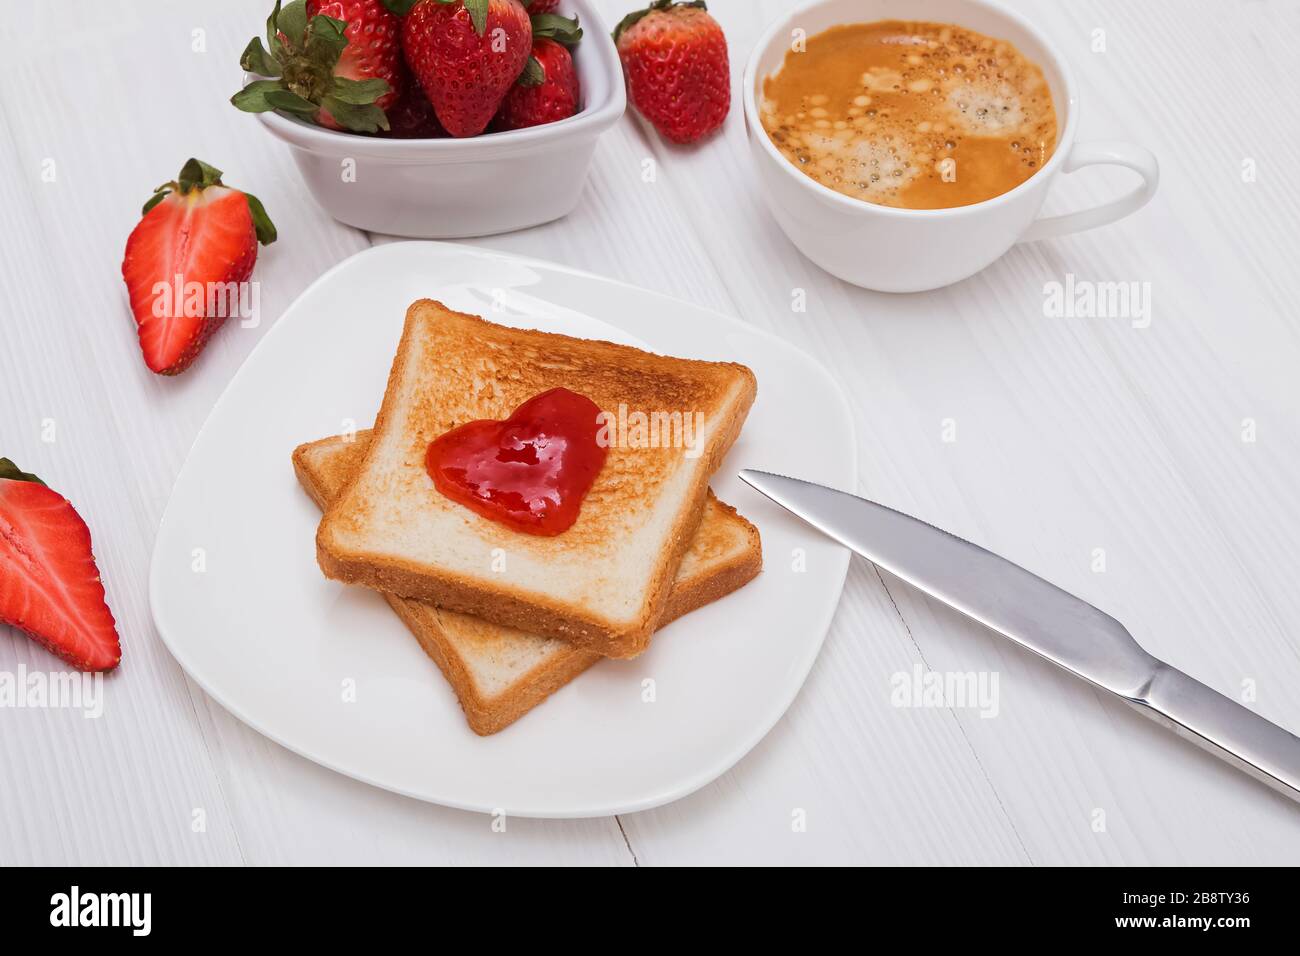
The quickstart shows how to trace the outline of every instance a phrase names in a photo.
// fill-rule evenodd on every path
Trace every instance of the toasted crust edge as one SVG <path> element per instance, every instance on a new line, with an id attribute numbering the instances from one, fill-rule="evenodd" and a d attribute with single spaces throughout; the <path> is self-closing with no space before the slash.
<path id="1" fill-rule="evenodd" d="M 603 655 L 572 645 L 561 656 L 539 664 L 514 681 L 505 692 L 492 696 L 482 694 L 443 629 L 430 619 L 420 603 L 391 594 L 382 595 L 451 685 L 473 733 L 487 737 L 509 726 L 600 660 Z M 717 504 L 743 525 L 749 543 L 744 552 L 725 564 L 672 588 L 657 626 L 661 627 L 743 587 L 762 571 L 761 537 L 756 526 L 728 504 L 713 496 Z M 335 443 L 336 438 L 325 438 L 298 446 L 291 455 L 297 481 L 322 511 L 329 503 L 307 460 L 318 446 Z"/>
<path id="2" fill-rule="evenodd" d="M 682 584 L 671 587 L 669 598 L 655 627 L 655 631 L 683 616 L 738 590 L 758 576 L 763 564 L 761 537 L 756 526 L 729 504 L 717 498 L 709 488 L 708 494 L 723 509 L 744 527 L 748 543 L 746 550 L 722 566 Z"/>
<path id="3" fill-rule="evenodd" d="M 357 476 L 365 471 L 379 443 L 372 443 L 354 477 L 335 502 L 327 507 L 316 534 L 317 561 L 325 577 L 433 604 L 505 625 L 555 637 L 611 658 L 632 658 L 644 652 L 668 601 L 674 577 L 700 521 L 710 479 L 737 438 L 757 394 L 757 381 L 751 369 L 738 363 L 709 362 L 704 364 L 729 368 L 741 376 L 741 391 L 688 495 L 689 506 L 682 509 L 649 587 L 639 615 L 630 626 L 620 627 L 602 618 L 534 593 L 523 599 L 519 594 L 493 588 L 476 579 L 447 571 L 434 578 L 423 565 L 382 555 L 344 552 L 333 540 L 332 517 L 336 504 L 345 501 Z M 481 317 L 452 310 L 434 299 L 419 299 L 409 307 L 373 433 L 382 434 L 390 414 L 395 387 L 405 373 L 410 342 L 421 310 L 431 307 L 456 318 L 499 328 Z M 533 330 L 519 330 L 641 355 L 645 351 L 599 340 L 587 340 Z"/>
<path id="4" fill-rule="evenodd" d="M 441 626 L 421 616 L 420 603 L 385 593 L 386 600 L 412 633 L 424 651 L 440 669 L 455 693 L 471 730 L 481 736 L 489 736 L 502 730 L 542 703 L 551 695 L 602 659 L 600 655 L 571 646 L 566 648 L 561 656 L 536 666 L 513 682 L 507 690 L 495 696 L 482 695 L 461 658 L 455 651 Z"/>

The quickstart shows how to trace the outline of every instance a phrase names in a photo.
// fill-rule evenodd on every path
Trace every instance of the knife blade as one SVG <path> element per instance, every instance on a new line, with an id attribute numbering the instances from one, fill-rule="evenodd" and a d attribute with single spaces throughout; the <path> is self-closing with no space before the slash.
<path id="1" fill-rule="evenodd" d="M 1146 652 L 1121 623 L 1095 607 L 1000 556 L 920 520 L 864 498 L 799 479 L 748 469 L 739 472 L 741 479 L 806 522 L 892 574 L 1027 649 L 1120 698 L 1137 711 L 1300 803 L 1300 738 Z"/>

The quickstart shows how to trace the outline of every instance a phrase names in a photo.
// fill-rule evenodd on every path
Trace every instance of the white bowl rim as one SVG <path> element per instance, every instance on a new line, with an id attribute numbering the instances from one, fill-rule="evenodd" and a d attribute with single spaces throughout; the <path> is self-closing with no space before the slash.
<path id="1" fill-rule="evenodd" d="M 597 103 L 588 103 L 578 114 L 560 121 L 527 128 L 468 137 L 392 139 L 332 130 L 272 111 L 255 115 L 271 133 L 290 144 L 313 152 L 331 155 L 354 155 L 400 162 L 462 162 L 493 158 L 498 155 L 545 146 L 558 139 L 587 132 L 598 134 L 618 120 L 626 110 L 626 92 L 621 63 L 612 39 L 602 19 L 588 0 L 570 0 L 577 10 L 584 31 L 578 54 L 591 48 L 596 60 L 595 68 L 606 73 L 609 80 L 609 94 Z M 265 77 L 244 73 L 244 85 Z"/>
<path id="2" fill-rule="evenodd" d="M 760 147 L 799 183 L 824 199 L 849 211 L 906 219 L 942 219 L 973 215 L 1011 201 L 1022 193 L 1038 186 L 1045 177 L 1050 177 L 1064 161 L 1074 141 L 1080 106 L 1078 90 L 1071 67 L 1054 43 L 1022 15 L 993 0 L 962 0 L 971 5 L 986 8 L 1014 22 L 1033 37 L 1049 55 L 1064 84 L 1068 111 L 1066 126 L 1048 163 L 1016 187 L 995 197 L 968 205 L 935 209 L 909 209 L 881 205 L 842 194 L 820 183 L 803 173 L 776 148 L 761 123 L 755 82 L 759 61 L 779 30 L 797 17 L 835 0 L 811 0 L 793 11 L 777 17 L 765 30 L 751 51 L 743 77 L 744 109 L 751 137 L 760 142 Z"/>

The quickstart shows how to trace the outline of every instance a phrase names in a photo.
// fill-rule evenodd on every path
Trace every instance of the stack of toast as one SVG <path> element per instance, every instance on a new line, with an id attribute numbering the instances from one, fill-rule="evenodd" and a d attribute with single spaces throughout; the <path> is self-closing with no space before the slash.
<path id="1" fill-rule="evenodd" d="M 318 562 L 326 577 L 379 590 L 452 684 L 473 731 L 486 735 L 505 728 L 603 657 L 628 658 L 643 653 L 657 628 L 742 587 L 761 570 L 761 540 L 753 525 L 713 495 L 707 484 L 738 435 L 756 394 L 754 374 L 742 365 L 670 358 L 625 346 L 503 327 L 423 299 L 410 307 L 374 430 L 309 442 L 292 453 L 298 480 L 324 512 L 316 538 Z M 427 464 L 430 443 L 469 423 L 508 419 L 522 404 L 552 389 L 566 389 L 590 399 L 601 411 L 607 455 L 585 494 L 572 527 L 550 537 L 527 532 L 475 511 L 438 491 Z"/>

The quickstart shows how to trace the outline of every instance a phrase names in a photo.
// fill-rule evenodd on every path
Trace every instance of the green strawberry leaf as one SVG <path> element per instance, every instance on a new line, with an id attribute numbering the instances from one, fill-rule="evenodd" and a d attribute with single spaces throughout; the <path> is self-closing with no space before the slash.
<path id="1" fill-rule="evenodd" d="M 163 186 L 146 202 L 142 209 L 142 216 L 147 214 L 172 192 L 171 186 Z"/>
<path id="2" fill-rule="evenodd" d="M 365 105 L 373 103 L 391 91 L 390 85 L 383 78 L 375 78 L 364 80 L 353 80 L 340 77 L 334 77 L 329 95 L 339 101 L 352 105 Z"/>
<path id="3" fill-rule="evenodd" d="M 266 23 L 266 32 L 267 45 L 272 55 L 279 59 L 283 52 L 283 47 L 278 35 L 278 21 L 281 11 L 281 0 L 276 0 L 275 6 Z"/>
<path id="4" fill-rule="evenodd" d="M 568 18 L 558 14 L 548 13 L 535 15 L 531 18 L 533 39 L 546 38 L 552 39 L 570 48 L 575 47 L 582 38 L 583 32 L 576 17 Z"/>
<path id="5" fill-rule="evenodd" d="M 9 458 L 0 458 L 0 479 L 28 482 L 32 482 L 44 486 L 44 482 L 33 474 L 22 472 Z"/>
<path id="6" fill-rule="evenodd" d="M 387 120 L 383 113 L 365 110 L 392 89 L 383 79 L 353 80 L 334 76 L 340 57 L 349 44 L 346 21 L 321 14 L 308 17 L 306 0 L 294 0 L 285 6 L 278 0 L 267 25 L 270 54 L 257 39 L 249 43 L 241 58 L 241 64 L 248 72 L 277 79 L 253 81 L 231 98 L 232 106 L 247 112 L 259 113 L 278 110 L 313 120 L 327 99 L 338 108 L 329 110 L 344 128 L 364 132 L 387 129 Z M 283 34 L 283 41 L 276 39 L 277 34 Z"/>
<path id="7" fill-rule="evenodd" d="M 315 114 L 319 108 L 317 104 L 291 91 L 283 89 L 275 89 L 265 92 L 265 99 L 274 109 L 283 110 L 288 112 L 309 115 Z"/>
<path id="8" fill-rule="evenodd" d="M 612 34 L 613 39 L 616 45 L 622 34 L 628 30 L 650 13 L 653 7 L 633 12 L 626 15 L 617 25 Z"/>
<path id="9" fill-rule="evenodd" d="M 278 30 L 288 39 L 290 47 L 301 50 L 305 43 L 307 31 L 307 16 L 305 0 L 294 0 L 280 11 L 277 22 Z"/>
<path id="10" fill-rule="evenodd" d="M 490 0 L 463 0 L 464 6 L 469 14 L 476 34 L 481 37 L 485 34 L 489 8 Z"/>
<path id="11" fill-rule="evenodd" d="M 271 111 L 277 107 L 267 101 L 266 94 L 274 90 L 283 90 L 282 83 L 278 80 L 263 80 L 250 83 L 231 98 L 231 103 L 239 109 L 248 112 L 257 113 Z"/>
<path id="12" fill-rule="evenodd" d="M 405 16 L 419 0 L 382 0 L 385 7 L 396 16 Z"/>
<path id="13" fill-rule="evenodd" d="M 385 112 L 374 104 L 355 104 L 346 102 L 333 95 L 328 95 L 322 101 L 322 107 L 343 127 L 354 132 L 369 133 L 389 130 L 389 123 Z"/>
<path id="14" fill-rule="evenodd" d="M 193 190 L 222 185 L 221 179 L 222 171 L 196 158 L 191 158 L 184 165 L 177 180 L 181 193 L 186 194 Z"/>
<path id="15" fill-rule="evenodd" d="M 251 194 L 244 193 L 254 223 L 258 241 L 263 245 L 268 245 L 276 241 L 278 233 L 265 208 L 259 199 Z"/>
<path id="16" fill-rule="evenodd" d="M 530 55 L 520 76 L 517 81 L 519 85 L 530 87 L 541 86 L 545 81 L 546 77 L 545 70 L 540 61 Z"/>
<path id="17" fill-rule="evenodd" d="M 266 77 L 279 77 L 282 71 L 279 64 L 265 49 L 260 38 L 253 37 L 240 58 L 240 66 L 247 72 Z"/>
<path id="18" fill-rule="evenodd" d="M 305 37 L 305 49 L 310 59 L 319 61 L 324 65 L 331 67 L 337 62 L 339 57 L 349 42 L 345 36 L 346 22 L 324 15 L 316 15 L 308 24 Z"/>

